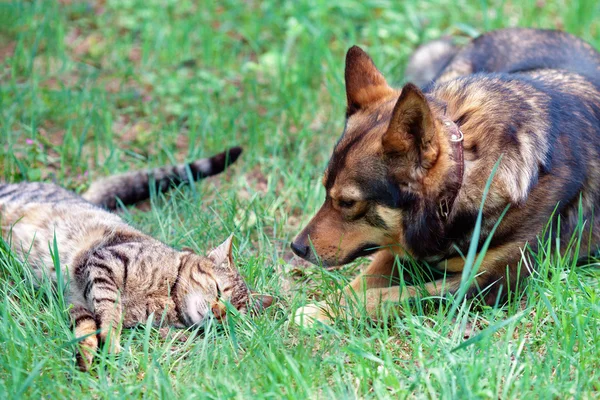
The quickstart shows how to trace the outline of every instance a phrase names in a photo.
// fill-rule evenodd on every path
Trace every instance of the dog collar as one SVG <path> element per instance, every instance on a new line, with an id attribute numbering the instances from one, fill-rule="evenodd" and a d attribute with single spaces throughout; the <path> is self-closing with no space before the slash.
<path id="1" fill-rule="evenodd" d="M 443 220 L 447 220 L 451 212 L 463 182 L 464 166 L 464 152 L 463 145 L 464 135 L 455 122 L 449 119 L 442 122 L 447 129 L 452 150 L 452 157 L 456 164 L 456 180 L 451 184 L 449 189 L 444 194 L 439 202 L 439 209 L 440 215 Z"/>

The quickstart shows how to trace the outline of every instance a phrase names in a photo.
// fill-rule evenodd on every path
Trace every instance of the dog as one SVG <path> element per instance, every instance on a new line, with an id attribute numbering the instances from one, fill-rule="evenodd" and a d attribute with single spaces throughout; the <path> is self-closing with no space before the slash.
<path id="1" fill-rule="evenodd" d="M 444 51 L 456 51 L 451 55 L 431 57 L 444 65 L 432 66 L 430 76 L 422 78 L 421 88 L 409 82 L 400 90 L 390 87 L 369 56 L 356 45 L 347 51 L 345 70 L 347 105 L 345 130 L 335 146 L 322 180 L 327 195 L 321 208 L 290 245 L 295 255 L 322 266 L 338 266 L 374 253 L 372 263 L 344 289 L 339 311 L 343 313 L 352 299 L 359 301 L 369 315 L 376 316 L 382 304 L 422 296 L 446 296 L 459 291 L 467 254 L 480 209 L 482 216 L 478 255 L 489 235 L 494 232 L 478 272 L 468 287 L 461 288 L 469 299 L 478 295 L 486 304 L 495 305 L 532 272 L 521 259 L 538 248 L 538 239 L 559 239 L 562 250 L 566 250 L 581 218 L 585 222 L 578 254 L 584 255 L 597 250 L 600 240 L 600 225 L 593 211 L 600 202 L 600 54 L 585 41 L 564 32 L 529 29 L 505 29 L 481 35 L 461 50 L 447 45 Z M 397 258 L 420 260 L 444 276 L 423 285 L 402 287 L 391 285 Z M 328 322 L 335 316 L 327 301 L 299 308 L 294 315 L 297 323 Z M 492 179 L 484 205 L 482 201 L 488 179 Z M 411 62 L 415 63 L 428 57 L 416 57 Z"/>

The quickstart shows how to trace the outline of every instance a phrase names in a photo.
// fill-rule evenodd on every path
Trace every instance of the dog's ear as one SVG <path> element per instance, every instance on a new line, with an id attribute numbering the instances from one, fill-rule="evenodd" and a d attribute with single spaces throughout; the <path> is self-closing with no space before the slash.
<path id="1" fill-rule="evenodd" d="M 382 139 L 383 150 L 388 154 L 399 156 L 406 156 L 418 163 L 425 168 L 430 168 L 437 159 L 439 149 L 435 133 L 435 126 L 434 119 L 426 98 L 419 88 L 413 84 L 409 83 L 403 87 L 402 92 L 394 108 L 388 129 Z"/>
<path id="2" fill-rule="evenodd" d="M 348 51 L 346 56 L 345 77 L 347 100 L 347 115 L 349 116 L 373 102 L 392 93 L 393 89 L 388 85 L 384 77 L 379 71 L 367 53 L 357 46 L 353 46 Z"/>

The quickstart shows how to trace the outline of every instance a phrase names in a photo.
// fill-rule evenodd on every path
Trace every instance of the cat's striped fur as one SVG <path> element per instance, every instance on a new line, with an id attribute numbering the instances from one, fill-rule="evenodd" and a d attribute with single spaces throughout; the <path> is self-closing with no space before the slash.
<path id="1" fill-rule="evenodd" d="M 232 237 L 203 257 L 190 251 L 178 251 L 128 225 L 119 217 L 54 184 L 36 183 L 0 184 L 0 220 L 3 236 L 17 255 L 27 260 L 38 276 L 45 274 L 56 279 L 50 248 L 55 238 L 59 251 L 62 275 L 69 279 L 70 301 L 73 305 L 69 310 L 77 338 L 82 338 L 78 361 L 81 368 L 87 370 L 100 341 L 109 339 L 111 351 L 119 351 L 119 326 L 128 327 L 147 320 L 153 312 L 156 321 L 168 326 L 183 327 L 201 324 L 212 314 L 219 320 L 225 315 L 223 301 L 227 301 L 242 313 L 246 312 L 251 295 L 246 284 L 233 264 L 231 253 Z M 264 296 L 263 301 L 270 305 L 270 299 Z"/>
<path id="2" fill-rule="evenodd" d="M 206 158 L 200 159 L 190 163 L 156 168 L 144 171 L 135 171 L 112 176 L 93 182 L 89 188 L 82 196 L 86 200 L 111 210 L 116 209 L 119 201 L 125 205 L 133 204 L 149 198 L 153 182 L 158 192 L 164 192 L 173 187 L 182 183 L 200 179 L 220 173 L 237 160 L 242 152 L 241 147 L 233 147 L 222 153 Z"/>

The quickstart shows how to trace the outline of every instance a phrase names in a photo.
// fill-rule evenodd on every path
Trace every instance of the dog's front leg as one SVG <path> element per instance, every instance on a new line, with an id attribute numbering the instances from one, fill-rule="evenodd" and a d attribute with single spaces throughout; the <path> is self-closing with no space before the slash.
<path id="1" fill-rule="evenodd" d="M 352 296 L 359 293 L 362 293 L 366 290 L 376 288 L 389 287 L 391 284 L 394 272 L 395 255 L 390 251 L 386 249 L 377 253 L 371 263 L 356 277 L 352 281 L 344 290 L 344 294 Z"/>
<path id="2" fill-rule="evenodd" d="M 460 288 L 461 279 L 461 275 L 453 275 L 442 279 L 426 283 L 421 286 L 408 286 L 404 287 L 398 286 L 370 289 L 365 292 L 364 299 L 364 308 L 367 314 L 371 317 L 377 318 L 383 307 L 387 304 L 397 304 L 408 299 L 430 297 L 442 297 L 450 293 L 454 293 Z"/>
<path id="3" fill-rule="evenodd" d="M 520 249 L 522 245 L 520 242 L 513 242 L 488 250 L 481 264 L 472 278 L 463 283 L 464 261 L 461 257 L 456 257 L 446 260 L 443 266 L 449 274 L 444 278 L 418 286 L 375 288 L 368 288 L 359 299 L 364 301 L 364 309 L 370 317 L 377 317 L 385 304 L 398 303 L 412 298 L 436 297 L 441 298 L 457 292 L 464 283 L 465 295 L 469 297 L 483 295 L 482 299 L 490 306 L 496 305 L 509 290 L 517 290 L 518 280 L 528 276 L 530 272 L 527 267 L 519 269 L 519 262 L 525 258 L 527 261 L 526 265 L 531 265 L 531 261 Z"/>
<path id="4" fill-rule="evenodd" d="M 294 320 L 297 325 L 310 325 L 318 321 L 326 323 L 330 322 L 335 313 L 331 306 L 334 303 L 339 301 L 341 309 L 347 305 L 348 301 L 357 297 L 361 299 L 371 290 L 378 288 L 384 288 L 390 286 L 392 275 L 394 271 L 394 265 L 395 255 L 388 250 L 382 250 L 375 255 L 372 262 L 342 291 L 340 300 L 340 293 L 327 300 L 315 304 L 311 304 L 297 309 L 294 315 Z"/>

